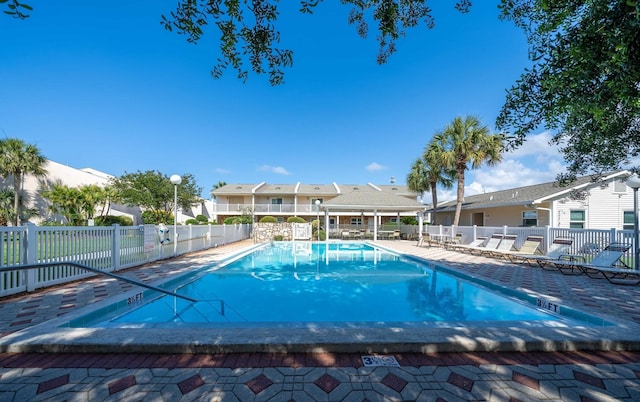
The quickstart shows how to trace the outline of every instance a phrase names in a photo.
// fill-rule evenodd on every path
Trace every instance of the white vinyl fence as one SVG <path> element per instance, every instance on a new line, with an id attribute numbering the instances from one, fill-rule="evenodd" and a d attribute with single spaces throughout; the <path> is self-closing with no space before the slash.
<path id="1" fill-rule="evenodd" d="M 147 263 L 250 238 L 251 226 L 247 224 L 229 225 L 177 225 L 177 244 L 173 232 L 173 227 L 150 225 L 127 227 L 116 225 L 105 227 L 41 227 L 31 224 L 19 227 L 0 227 L 0 268 L 8 268 L 14 266 L 66 262 L 72 262 L 104 271 L 111 272 Z M 62 265 L 25 270 L 12 270 L 0 272 L 0 297 L 76 280 L 95 275 L 78 267 Z"/>

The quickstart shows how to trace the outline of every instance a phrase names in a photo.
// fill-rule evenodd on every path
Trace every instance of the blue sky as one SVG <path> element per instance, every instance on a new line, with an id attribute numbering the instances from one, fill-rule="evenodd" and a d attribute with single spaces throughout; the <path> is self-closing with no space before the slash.
<path id="1" fill-rule="evenodd" d="M 168 14 L 176 2 L 129 1 L 122 3 L 32 0 L 33 15 L 24 22 L 0 16 L 2 81 L 0 96 L 0 136 L 20 138 L 39 147 L 46 158 L 77 168 L 90 167 L 117 176 L 129 172 L 157 170 L 168 175 L 192 173 L 206 196 L 215 183 L 299 183 L 387 184 L 393 176 L 397 184 L 404 184 L 411 166 L 434 135 L 456 116 L 476 115 L 492 129 L 506 92 L 528 65 L 526 38 L 512 23 L 498 21 L 497 1 L 475 2 L 470 14 L 458 14 L 450 1 L 429 1 L 436 21 L 435 29 L 415 28 L 397 42 L 397 51 L 384 66 L 375 63 L 378 49 L 373 30 L 365 40 L 357 36 L 355 27 L 347 24 L 348 8 L 335 1 L 323 1 L 313 15 L 298 14 L 298 1 L 281 1 L 281 46 L 294 50 L 294 67 L 285 70 L 285 85 L 270 87 L 267 76 L 251 75 L 246 84 L 236 78 L 235 72 L 229 69 L 220 80 L 209 76 L 218 56 L 216 31 L 208 30 L 199 45 L 188 44 L 183 36 L 168 32 L 160 24 L 160 14 Z M 552 181 L 565 164 L 556 150 L 548 145 L 549 134 L 541 131 L 497 166 L 467 172 L 466 194 Z M 454 198 L 454 189 L 438 193 L 440 200 Z"/>

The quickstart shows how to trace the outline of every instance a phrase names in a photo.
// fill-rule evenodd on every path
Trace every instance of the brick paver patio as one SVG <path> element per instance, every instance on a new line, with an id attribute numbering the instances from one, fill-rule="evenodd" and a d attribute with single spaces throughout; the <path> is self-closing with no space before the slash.
<path id="1" fill-rule="evenodd" d="M 393 353 L 396 365 L 364 366 L 361 353 L 216 353 L 208 354 L 110 353 L 0 353 L 0 401 L 64 400 L 69 401 L 193 401 L 518 401 L 640 401 L 640 352 L 634 350 L 507 353 Z M 640 312 L 636 305 L 640 297 L 640 287 L 614 286 L 605 281 L 579 276 L 570 276 L 493 258 L 480 257 L 438 248 L 417 247 L 413 241 L 380 241 L 383 246 L 445 265 L 496 284 L 543 296 L 569 307 L 612 318 L 640 322 Z M 67 314 L 95 302 L 131 290 L 133 285 L 97 278 L 0 300 L 0 339 L 16 332 Z M 120 272 L 136 279 L 151 282 L 186 272 L 194 266 L 218 259 L 252 245 L 252 242 L 241 242 L 203 252 Z"/>

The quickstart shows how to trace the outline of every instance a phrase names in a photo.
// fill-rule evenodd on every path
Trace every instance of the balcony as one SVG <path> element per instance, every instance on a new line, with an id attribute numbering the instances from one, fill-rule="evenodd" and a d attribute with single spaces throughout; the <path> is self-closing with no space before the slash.
<path id="1" fill-rule="evenodd" d="M 213 206 L 213 212 L 217 214 L 234 215 L 240 215 L 244 213 L 251 213 L 252 210 L 255 215 L 276 215 L 280 214 L 287 215 L 296 213 L 297 214 L 313 214 L 317 213 L 317 209 L 315 205 L 304 205 L 298 204 L 296 209 L 295 204 L 290 203 L 286 204 L 215 204 Z"/>

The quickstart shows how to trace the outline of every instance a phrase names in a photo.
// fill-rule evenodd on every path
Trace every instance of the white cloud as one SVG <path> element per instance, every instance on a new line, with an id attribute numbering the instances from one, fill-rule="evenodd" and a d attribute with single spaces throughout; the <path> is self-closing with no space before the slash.
<path id="1" fill-rule="evenodd" d="M 366 166 L 366 170 L 371 172 L 378 171 L 386 170 L 388 166 L 384 166 L 379 164 L 375 162 L 373 162 Z"/>
<path id="2" fill-rule="evenodd" d="M 557 145 L 551 145 L 550 142 L 552 138 L 552 134 L 547 131 L 537 134 L 527 136 L 525 142 L 518 148 L 503 155 L 506 157 L 517 159 L 532 156 L 539 158 L 541 157 L 546 158 L 557 158 L 562 159 L 562 156 Z"/>
<path id="3" fill-rule="evenodd" d="M 221 174 L 229 174 L 230 172 L 230 170 L 222 168 L 216 168 L 215 171 L 216 173 Z"/>
<path id="4" fill-rule="evenodd" d="M 259 171 L 266 171 L 282 175 L 289 175 L 291 174 L 286 168 L 278 166 L 264 165 L 261 166 L 256 169 Z"/>

